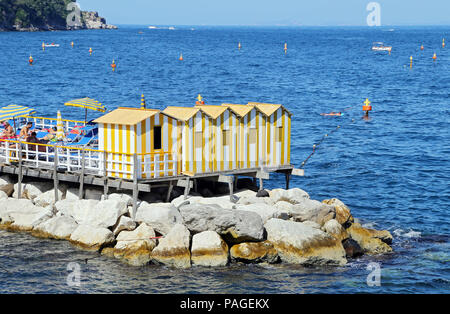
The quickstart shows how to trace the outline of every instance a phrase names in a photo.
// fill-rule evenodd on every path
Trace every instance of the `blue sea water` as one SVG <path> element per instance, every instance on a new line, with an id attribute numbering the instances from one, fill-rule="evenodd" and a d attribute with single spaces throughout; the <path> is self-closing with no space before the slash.
<path id="1" fill-rule="evenodd" d="M 366 256 L 349 262 L 345 267 L 308 268 L 290 265 L 252 266 L 233 266 L 216 269 L 196 268 L 176 270 L 159 266 L 129 267 L 117 261 L 78 250 L 65 242 L 37 239 L 29 235 L 0 231 L 0 293 L 327 293 L 450 293 L 450 287 L 450 186 L 450 27 L 327 28 L 181 27 L 173 30 L 125 26 L 116 31 L 95 31 L 16 33 L 0 33 L 0 102 L 2 106 L 15 103 L 36 108 L 39 116 L 55 116 L 58 109 L 66 119 L 83 119 L 83 111 L 63 106 L 65 101 L 86 96 L 101 100 L 110 110 L 122 106 L 139 106 L 141 92 L 152 107 L 161 109 L 169 105 L 191 106 L 199 92 L 209 104 L 259 102 L 282 103 L 293 113 L 291 161 L 298 167 L 312 151 L 312 145 L 340 124 L 339 129 L 328 136 L 305 166 L 306 177 L 293 177 L 291 185 L 306 190 L 313 199 L 340 198 L 365 225 L 390 231 L 394 237 L 394 253 L 382 256 Z M 69 262 L 78 262 L 81 268 L 81 287 L 67 286 Z M 369 286 L 366 281 L 370 271 L 366 268 L 372 261 L 381 265 L 381 286 Z M 371 44 L 380 40 L 393 46 L 392 54 L 371 52 Z M 367 98 L 372 101 L 373 109 L 369 120 L 362 119 L 361 103 Z M 272 176 L 268 188 L 284 187 L 284 177 Z M 320 112 L 345 111 L 342 117 L 322 117 Z M 41 49 L 42 41 L 59 43 L 62 47 Z M 109 66 L 114 58 L 118 66 L 114 74 Z M 27 65 L 30 54 L 35 58 L 35 66 Z M 441 43 L 446 36 L 449 43 L 443 50 Z M 413 69 L 409 68 L 409 57 L 413 55 Z M 287 55 L 282 51 L 286 41 L 288 45 Z M 93 56 L 88 55 L 89 46 L 94 49 Z M 88 117 L 97 117 L 99 113 L 91 112 Z M 437 54 L 437 62 L 432 61 L 433 53 Z M 184 61 L 177 60 L 182 52 Z M 243 49 L 237 50 L 240 41 Z"/>

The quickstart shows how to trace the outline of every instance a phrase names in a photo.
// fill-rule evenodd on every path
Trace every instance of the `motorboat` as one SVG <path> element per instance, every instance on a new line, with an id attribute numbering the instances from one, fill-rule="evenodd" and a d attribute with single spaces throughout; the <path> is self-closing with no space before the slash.
<path id="1" fill-rule="evenodd" d="M 375 51 L 386 51 L 391 52 L 392 48 L 392 46 L 387 46 L 382 42 L 375 42 L 374 44 L 373 42 L 372 50 Z"/>

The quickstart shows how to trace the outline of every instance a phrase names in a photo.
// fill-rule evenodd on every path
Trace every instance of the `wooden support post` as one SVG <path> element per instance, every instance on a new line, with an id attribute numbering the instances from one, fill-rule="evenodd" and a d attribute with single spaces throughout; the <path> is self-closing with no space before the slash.
<path id="1" fill-rule="evenodd" d="M 170 197 L 173 189 L 173 185 L 174 185 L 173 181 L 170 181 L 169 184 L 168 191 L 166 199 L 166 202 L 169 202 L 170 201 Z"/>
<path id="2" fill-rule="evenodd" d="M 80 201 L 83 197 L 84 184 L 85 168 L 85 151 L 86 150 L 82 149 L 82 157 L 81 161 L 82 165 L 80 179 L 79 196 Z"/>
<path id="3" fill-rule="evenodd" d="M 108 182 L 107 165 L 107 155 L 106 151 L 104 151 L 103 156 L 104 161 L 103 162 L 104 181 L 104 199 L 107 200 L 108 198 Z"/>
<path id="4" fill-rule="evenodd" d="M 22 168 L 22 148 L 20 140 L 19 142 L 19 165 L 18 182 L 18 199 L 22 198 L 21 197 L 22 191 L 22 181 L 23 177 Z"/>
<path id="5" fill-rule="evenodd" d="M 186 184 L 184 192 L 184 199 L 186 200 L 190 190 L 190 179 L 188 176 L 186 179 Z"/>
<path id="6" fill-rule="evenodd" d="M 193 179 L 194 191 L 194 192 L 198 193 L 198 184 L 197 179 Z"/>
<path id="7" fill-rule="evenodd" d="M 259 191 L 262 191 L 264 189 L 263 184 L 263 180 L 260 176 L 259 181 Z"/>
<path id="8" fill-rule="evenodd" d="M 136 215 L 137 209 L 138 189 L 138 171 L 137 169 L 138 165 L 137 154 L 135 153 L 133 157 L 133 200 L 132 219 L 134 220 Z"/>
<path id="9" fill-rule="evenodd" d="M 288 172 L 285 173 L 286 185 L 286 190 L 290 189 L 289 188 L 291 174 Z"/>
<path id="10" fill-rule="evenodd" d="M 233 196 L 234 192 L 234 180 L 230 178 L 229 182 L 228 182 L 230 194 L 230 197 Z"/>
<path id="11" fill-rule="evenodd" d="M 55 202 L 59 201 L 58 200 L 58 175 L 57 171 L 58 167 L 58 150 L 56 144 L 54 147 L 54 171 L 53 169 L 54 184 L 55 198 Z"/>

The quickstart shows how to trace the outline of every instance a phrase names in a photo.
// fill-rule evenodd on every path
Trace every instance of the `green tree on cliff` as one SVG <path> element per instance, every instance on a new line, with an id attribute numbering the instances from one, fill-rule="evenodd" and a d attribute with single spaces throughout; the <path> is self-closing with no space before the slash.
<path id="1" fill-rule="evenodd" d="M 66 27 L 66 18 L 69 12 L 66 9 L 68 3 L 76 1 L 70 0 L 0 0 L 0 28 L 11 29 L 15 25 L 22 27 L 29 27 L 31 26 L 40 27 L 49 25 L 61 27 Z"/>

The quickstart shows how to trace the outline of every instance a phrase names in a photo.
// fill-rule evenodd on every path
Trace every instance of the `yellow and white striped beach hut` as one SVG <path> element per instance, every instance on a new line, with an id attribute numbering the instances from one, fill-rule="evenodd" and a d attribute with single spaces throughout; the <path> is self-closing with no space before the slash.
<path id="1" fill-rule="evenodd" d="M 182 170 L 184 174 L 191 175 L 199 173 L 205 173 L 237 169 L 238 167 L 238 151 L 237 147 L 238 133 L 238 119 L 236 115 L 227 108 L 221 106 L 201 105 L 193 107 L 177 107 L 171 106 L 166 108 L 163 112 L 179 120 L 182 137 Z"/>
<path id="2" fill-rule="evenodd" d="M 238 148 L 239 148 L 239 168 L 243 169 L 248 168 L 253 168 L 257 167 L 261 164 L 265 165 L 267 153 L 265 149 L 266 137 L 265 126 L 266 117 L 264 113 L 259 110 L 256 106 L 237 104 L 222 104 L 222 106 L 227 107 L 236 114 L 239 119 Z"/>
<path id="3" fill-rule="evenodd" d="M 158 110 L 137 108 L 125 108 L 121 107 L 93 121 L 99 125 L 99 151 L 106 151 L 107 167 L 107 176 L 116 177 L 129 179 L 133 178 L 134 171 L 133 167 L 135 155 L 138 161 L 137 174 L 139 179 L 148 179 L 163 176 L 172 176 L 180 173 L 180 160 L 177 155 L 181 145 L 180 138 L 177 132 L 177 120 L 170 116 Z"/>
<path id="4" fill-rule="evenodd" d="M 292 114 L 281 104 L 269 104 L 265 103 L 249 102 L 248 106 L 256 107 L 259 113 L 257 121 L 258 126 L 257 127 L 260 131 L 262 142 L 258 144 L 259 157 L 265 157 L 265 165 L 270 166 L 290 165 L 290 153 L 291 141 L 290 137 L 291 131 L 291 118 Z"/>

